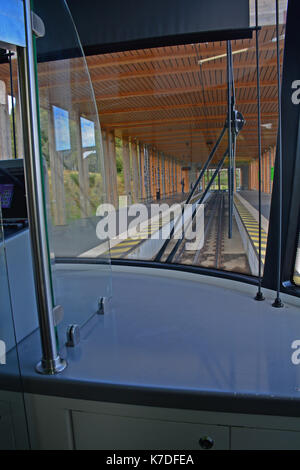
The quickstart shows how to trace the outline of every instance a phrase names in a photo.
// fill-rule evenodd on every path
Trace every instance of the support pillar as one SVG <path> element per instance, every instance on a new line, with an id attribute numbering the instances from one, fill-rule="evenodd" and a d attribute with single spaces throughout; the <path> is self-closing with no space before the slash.
<path id="1" fill-rule="evenodd" d="M 163 153 L 161 155 L 161 171 L 162 187 L 161 185 L 162 192 L 162 196 L 164 199 L 166 195 L 165 182 L 165 157 Z"/>
<path id="2" fill-rule="evenodd" d="M 62 152 L 56 150 L 54 123 L 52 108 L 50 107 L 48 114 L 48 118 L 49 154 L 50 163 L 52 196 L 50 204 L 51 204 L 51 211 L 53 215 L 53 221 L 54 225 L 66 225 L 66 209 L 65 198 L 64 177 L 64 173 Z"/>
<path id="3" fill-rule="evenodd" d="M 6 89 L 6 85 L 4 81 L 0 80 L 0 160 L 3 160 L 12 158 L 11 134 L 10 125 L 10 120 L 8 110 L 8 98 Z"/>
<path id="4" fill-rule="evenodd" d="M 131 158 L 132 162 L 133 178 L 133 199 L 136 204 L 139 200 L 141 196 L 140 186 L 141 182 L 139 175 L 139 163 L 138 159 L 139 157 L 138 153 L 139 147 L 136 141 L 131 141 Z"/>
<path id="5" fill-rule="evenodd" d="M 241 168 L 241 186 L 243 190 L 245 190 L 249 189 L 249 175 L 250 165 L 242 165 Z"/>
<path id="6" fill-rule="evenodd" d="M 139 152 L 139 163 L 140 175 L 141 195 L 141 199 L 145 201 L 146 195 L 145 176 L 145 146 L 139 142 L 138 144 Z"/>
<path id="7" fill-rule="evenodd" d="M 130 205 L 132 201 L 131 184 L 131 175 L 130 162 L 130 158 L 129 143 L 128 138 L 123 138 L 122 141 L 122 146 L 123 164 L 124 184 L 125 194 L 127 197 L 128 204 Z"/>
<path id="8" fill-rule="evenodd" d="M 148 201 L 151 197 L 151 188 L 150 169 L 150 163 L 149 148 L 146 144 L 144 147 L 144 179 L 145 193 L 145 197 Z"/>
<path id="9" fill-rule="evenodd" d="M 109 161 L 110 177 L 110 186 L 111 202 L 117 210 L 119 205 L 118 202 L 118 197 L 117 178 L 116 157 L 115 140 L 115 136 L 114 131 L 107 131 L 107 153 Z"/>
<path id="10" fill-rule="evenodd" d="M 106 131 L 102 131 L 103 156 L 104 161 L 103 163 L 104 169 L 103 180 L 104 178 L 103 187 L 104 185 L 105 201 L 107 203 L 111 203 L 112 205 L 113 201 L 111 191 L 111 185 L 110 168 L 110 164 L 108 152 L 107 138 L 107 134 Z"/>
<path id="11" fill-rule="evenodd" d="M 21 113 L 19 99 L 17 95 L 15 98 L 15 120 L 16 132 L 17 152 L 17 158 L 24 158 L 23 134 L 22 130 Z"/>
<path id="12" fill-rule="evenodd" d="M 78 171 L 79 191 L 80 211 L 83 218 L 89 217 L 91 209 L 90 207 L 89 192 L 89 176 L 88 157 L 84 159 L 84 151 L 82 147 L 82 140 L 81 129 L 80 114 L 76 113 L 75 117 L 76 127 L 76 145 L 77 155 Z"/>

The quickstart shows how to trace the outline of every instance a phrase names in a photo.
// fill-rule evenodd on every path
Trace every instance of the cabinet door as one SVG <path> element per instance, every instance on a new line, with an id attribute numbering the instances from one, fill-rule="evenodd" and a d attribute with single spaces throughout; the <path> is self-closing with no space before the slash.
<path id="1" fill-rule="evenodd" d="M 9 406 L 4 403 L 0 402 L 0 450 L 15 450 L 16 448 L 14 437 L 13 426 Z"/>
<path id="2" fill-rule="evenodd" d="M 124 449 L 161 450 L 165 449 L 174 450 L 200 450 L 204 447 L 210 447 L 213 449 L 229 449 L 229 429 L 225 426 L 216 426 L 201 424 L 187 423 L 116 416 L 101 414 L 94 414 L 74 411 L 72 414 L 73 421 L 75 445 L 76 449 L 112 449 L 124 450 Z M 201 438 L 202 447 L 199 442 Z"/>
<path id="3" fill-rule="evenodd" d="M 260 429 L 251 428 L 233 427 L 231 434 L 231 448 L 234 450 L 300 450 L 300 432 L 280 430 Z"/>

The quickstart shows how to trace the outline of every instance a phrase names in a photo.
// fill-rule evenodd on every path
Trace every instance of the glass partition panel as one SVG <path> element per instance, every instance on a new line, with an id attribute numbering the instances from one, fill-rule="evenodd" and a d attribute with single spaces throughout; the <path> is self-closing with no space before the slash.
<path id="1" fill-rule="evenodd" d="M 61 347 L 66 343 L 66 331 L 70 325 L 78 325 L 81 330 L 105 304 L 105 311 L 109 309 L 111 294 L 111 276 L 109 246 L 107 237 L 98 238 L 98 225 L 101 220 L 101 211 L 106 200 L 107 186 L 103 146 L 97 107 L 86 61 L 77 32 L 66 3 L 61 1 L 60 23 L 71 46 L 66 50 L 61 49 L 47 58 L 41 56 L 42 45 L 57 33 L 47 24 L 47 18 L 42 18 L 45 22 L 46 32 L 45 37 L 36 40 L 41 146 L 44 174 L 44 185 L 48 217 L 48 230 L 53 282 L 54 304 L 63 306 L 65 316 L 57 328 Z"/>

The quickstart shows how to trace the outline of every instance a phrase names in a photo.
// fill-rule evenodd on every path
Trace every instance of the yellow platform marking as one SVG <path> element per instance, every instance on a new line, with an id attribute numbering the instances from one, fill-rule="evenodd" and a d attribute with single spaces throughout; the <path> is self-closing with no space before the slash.
<path id="1" fill-rule="evenodd" d="M 248 235 L 251 240 L 253 245 L 255 248 L 258 256 L 259 248 L 259 225 L 255 218 L 250 213 L 237 197 L 234 198 L 235 205 L 242 221 L 247 231 Z M 267 239 L 268 237 L 266 232 L 261 228 L 261 260 L 264 265 L 266 251 Z"/>
<path id="2" fill-rule="evenodd" d="M 123 257 L 127 255 L 135 246 L 137 247 L 144 240 L 151 239 L 152 234 L 156 232 L 162 228 L 166 223 L 170 222 L 169 216 L 170 214 L 166 216 L 162 217 L 162 219 L 158 221 L 151 222 L 151 219 L 149 219 L 151 225 L 146 226 L 135 234 L 132 235 L 126 239 L 121 241 L 113 247 L 109 249 L 111 250 L 106 254 L 110 253 L 111 257 Z M 194 202 L 200 195 L 196 195 L 191 202 Z"/>
<path id="3" fill-rule="evenodd" d="M 164 218 L 159 222 L 154 222 L 147 228 L 142 229 L 142 230 L 119 243 L 110 249 L 110 253 L 112 257 L 117 256 L 115 257 L 125 256 L 131 251 L 133 247 L 138 246 L 143 240 L 150 239 L 152 234 L 158 231 L 167 222 L 169 222 L 169 218 Z"/>

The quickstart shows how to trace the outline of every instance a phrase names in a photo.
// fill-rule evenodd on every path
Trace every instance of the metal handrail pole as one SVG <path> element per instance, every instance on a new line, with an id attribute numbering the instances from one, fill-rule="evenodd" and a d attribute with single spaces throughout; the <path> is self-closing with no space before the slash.
<path id="1" fill-rule="evenodd" d="M 24 143 L 24 160 L 30 233 L 35 284 L 37 300 L 37 305 L 41 339 L 42 358 L 35 368 L 39 373 L 52 375 L 62 371 L 66 366 L 66 361 L 59 356 L 57 346 L 53 314 L 52 290 L 51 286 L 50 263 L 48 252 L 46 221 L 43 188 L 38 123 L 38 114 L 36 90 L 35 59 L 32 34 L 31 11 L 30 0 L 24 0 L 24 14 L 26 34 L 26 48 L 18 47 L 18 64 L 20 83 L 20 98 Z"/>

